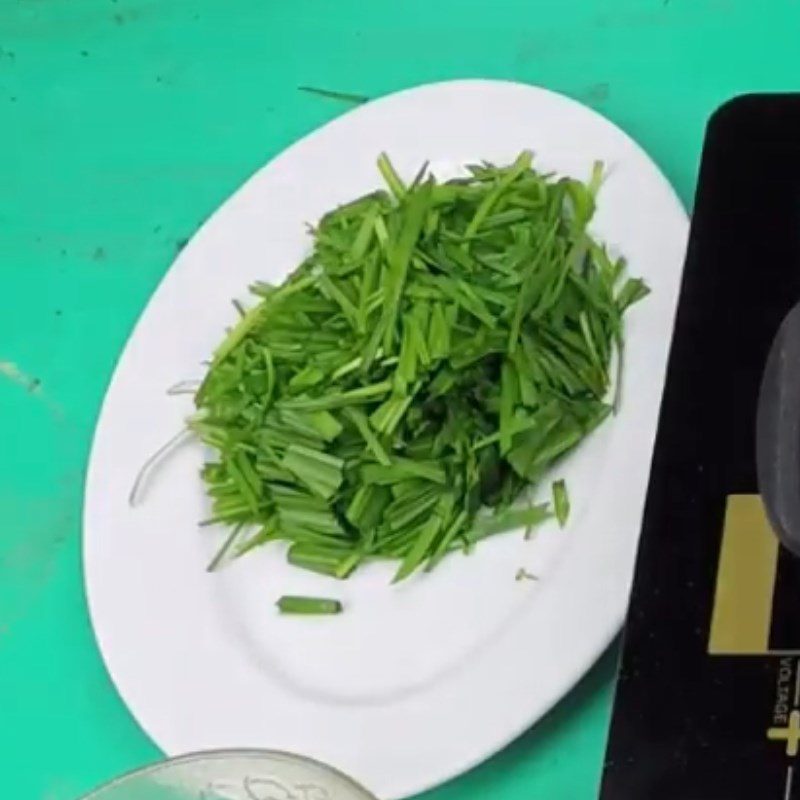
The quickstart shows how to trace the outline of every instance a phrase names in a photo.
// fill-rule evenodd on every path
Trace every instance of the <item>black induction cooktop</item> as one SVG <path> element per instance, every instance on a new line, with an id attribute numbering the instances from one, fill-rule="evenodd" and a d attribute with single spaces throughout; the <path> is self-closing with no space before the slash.
<path id="1" fill-rule="evenodd" d="M 760 385 L 768 352 L 783 319 L 800 298 L 800 95 L 751 95 L 734 99 L 715 112 L 708 125 L 657 437 L 602 784 L 601 800 L 789 800 L 800 795 L 800 560 L 779 544 L 763 508 L 756 475 L 756 415 Z"/>

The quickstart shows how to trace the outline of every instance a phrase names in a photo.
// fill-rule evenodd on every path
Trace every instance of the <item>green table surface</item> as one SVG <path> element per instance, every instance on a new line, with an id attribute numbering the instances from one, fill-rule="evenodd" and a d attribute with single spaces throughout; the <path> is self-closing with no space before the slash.
<path id="1" fill-rule="evenodd" d="M 131 327 L 176 253 L 212 210 L 255 170 L 297 138 L 346 110 L 346 104 L 297 91 L 310 85 L 375 97 L 412 85 L 456 77 L 508 78 L 552 87 L 594 107 L 639 139 L 690 205 L 706 118 L 719 103 L 739 92 L 798 88 L 800 9 L 796 1 L 757 3 L 745 0 L 369 0 L 0 0 L 0 586 L 0 759 L 4 797 L 16 800 L 69 800 L 117 773 L 158 758 L 160 753 L 135 724 L 108 679 L 94 642 L 85 607 L 80 556 L 82 491 L 90 440 L 104 389 Z M 430 800 L 475 800 L 486 797 L 590 800 L 596 796 L 609 716 L 616 652 L 611 652 L 555 711 L 521 739 L 476 770 L 427 795 Z"/>

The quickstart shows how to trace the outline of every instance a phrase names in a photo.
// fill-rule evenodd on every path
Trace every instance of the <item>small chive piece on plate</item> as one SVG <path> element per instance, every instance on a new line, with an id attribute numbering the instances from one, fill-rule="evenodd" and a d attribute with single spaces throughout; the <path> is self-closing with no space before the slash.
<path id="1" fill-rule="evenodd" d="M 566 485 L 564 480 L 558 480 L 553 483 L 552 487 L 553 501 L 556 519 L 561 527 L 564 527 L 568 519 L 570 511 L 570 503 Z"/>
<path id="2" fill-rule="evenodd" d="M 282 614 L 310 615 L 332 615 L 339 614 L 342 610 L 342 606 L 341 602 L 335 599 L 305 596 L 295 596 L 283 595 L 277 602 L 277 607 Z"/>

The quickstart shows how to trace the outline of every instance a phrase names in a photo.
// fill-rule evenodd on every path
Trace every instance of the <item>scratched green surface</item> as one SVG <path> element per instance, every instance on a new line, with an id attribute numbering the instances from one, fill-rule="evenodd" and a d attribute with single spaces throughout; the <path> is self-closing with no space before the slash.
<path id="1" fill-rule="evenodd" d="M 131 326 L 179 247 L 213 209 L 253 171 L 295 139 L 345 110 L 342 104 L 297 92 L 297 85 L 310 84 L 373 96 L 437 79 L 480 76 L 510 78 L 551 86 L 597 108 L 637 137 L 690 204 L 705 118 L 718 103 L 740 91 L 798 88 L 800 77 L 798 4 L 744 0 L 541 0 L 394 0 L 115 0 L 0 0 L 0 618 L 0 755 L 2 796 L 19 800 L 71 800 L 103 779 L 159 756 L 111 688 L 95 648 L 84 605 L 79 551 L 82 486 L 90 438 L 105 385 Z M 477 800 L 484 797 L 590 800 L 595 796 L 609 711 L 614 660 L 612 653 L 546 721 L 491 761 L 430 795 L 430 800 Z"/>

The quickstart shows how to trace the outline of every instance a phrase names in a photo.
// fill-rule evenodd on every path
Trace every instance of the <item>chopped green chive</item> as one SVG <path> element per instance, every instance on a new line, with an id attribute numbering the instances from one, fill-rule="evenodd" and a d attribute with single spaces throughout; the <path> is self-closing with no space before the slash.
<path id="1" fill-rule="evenodd" d="M 570 503 L 569 498 L 564 480 L 559 480 L 552 483 L 553 504 L 556 518 L 560 526 L 564 527 L 568 519 L 570 511 Z"/>
<path id="2" fill-rule="evenodd" d="M 641 279 L 623 277 L 625 266 L 588 233 L 602 183 L 602 164 L 595 164 L 587 183 L 537 172 L 527 151 L 509 166 L 473 165 L 467 177 L 440 183 L 425 164 L 409 183 L 382 153 L 377 166 L 386 187 L 327 212 L 314 226 L 312 252 L 280 286 L 255 283 L 253 307 L 238 307 L 238 319 L 216 349 L 202 384 L 179 384 L 173 391 L 195 390 L 196 413 L 187 424 L 217 455 L 201 472 L 212 506 L 210 520 L 233 529 L 211 566 L 276 541 L 286 542 L 290 564 L 327 576 L 344 579 L 370 559 L 396 560 L 395 582 L 434 567 L 453 550 L 468 550 L 485 537 L 512 529 L 531 529 L 553 515 L 564 526 L 570 503 L 563 480 L 553 483 L 551 503 L 526 507 L 527 491 L 598 426 L 616 406 L 622 359 L 625 311 L 649 292 Z M 339 613 L 338 600 L 284 596 L 278 603 L 284 613 Z M 143 479 L 163 454 L 160 450 L 145 466 L 132 494 L 135 503 Z"/>
<path id="3" fill-rule="evenodd" d="M 281 614 L 312 615 L 333 615 L 342 612 L 342 605 L 340 601 L 334 599 L 303 596 L 285 596 L 280 597 L 276 604 Z"/>
<path id="4" fill-rule="evenodd" d="M 358 105 L 368 102 L 369 98 L 363 95 L 353 93 L 331 90 L 310 86 L 299 86 L 297 90 L 316 95 L 321 97 L 343 101 Z"/>

